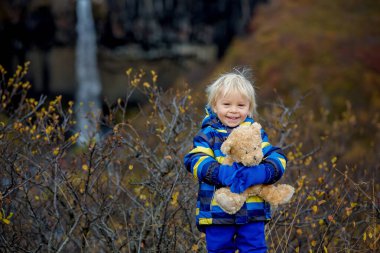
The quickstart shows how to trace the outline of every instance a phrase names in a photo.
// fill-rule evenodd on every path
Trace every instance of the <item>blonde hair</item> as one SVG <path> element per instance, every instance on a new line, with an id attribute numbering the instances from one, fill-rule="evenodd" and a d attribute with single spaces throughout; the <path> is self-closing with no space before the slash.
<path id="1" fill-rule="evenodd" d="M 226 96 L 232 92 L 238 92 L 249 100 L 250 112 L 250 116 L 253 116 L 257 114 L 256 107 L 256 97 L 255 90 L 253 85 L 253 81 L 250 81 L 251 72 L 249 69 L 245 68 L 241 70 L 234 68 L 233 71 L 222 75 L 210 85 L 206 89 L 207 94 L 208 98 L 208 105 L 212 108 L 212 110 L 218 98 Z"/>

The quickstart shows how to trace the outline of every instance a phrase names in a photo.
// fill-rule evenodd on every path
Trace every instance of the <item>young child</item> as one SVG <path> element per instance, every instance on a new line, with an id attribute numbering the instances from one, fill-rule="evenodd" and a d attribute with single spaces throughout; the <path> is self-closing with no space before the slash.
<path id="1" fill-rule="evenodd" d="M 221 165 L 225 155 L 220 150 L 222 143 L 235 127 L 244 124 L 248 125 L 254 122 L 253 116 L 256 112 L 256 103 L 254 87 L 246 75 L 248 71 L 235 71 L 225 74 L 220 77 L 207 88 L 208 102 L 206 109 L 206 116 L 203 120 L 201 129 L 194 138 L 193 143 L 194 147 L 184 158 L 185 165 L 188 171 L 192 173 L 199 182 L 199 189 L 196 210 L 196 223 L 200 231 L 206 233 L 207 252 L 234 252 L 238 249 L 240 253 L 249 252 L 266 252 L 267 248 L 265 240 L 264 225 L 270 218 L 270 205 L 257 196 L 249 197 L 241 209 L 234 215 L 226 214 L 213 199 L 215 190 L 221 187 L 230 186 L 232 192 L 242 192 L 250 186 L 258 184 L 272 184 L 281 178 L 285 169 L 287 160 L 281 149 L 273 146 L 268 142 L 268 138 L 263 129 L 261 133 L 263 142 L 262 146 L 264 158 L 261 164 L 251 167 L 245 167 L 241 164 Z"/>

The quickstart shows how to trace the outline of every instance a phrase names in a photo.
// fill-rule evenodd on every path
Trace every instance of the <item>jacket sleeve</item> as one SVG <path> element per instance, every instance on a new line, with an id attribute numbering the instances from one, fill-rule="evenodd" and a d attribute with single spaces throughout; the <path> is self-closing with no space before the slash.
<path id="1" fill-rule="evenodd" d="M 218 185 L 219 183 L 217 178 L 219 170 L 219 165 L 220 165 L 216 159 L 210 143 L 211 139 L 202 130 L 194 137 L 193 144 L 193 148 L 184 158 L 184 163 L 187 170 L 197 179 L 205 182 L 212 185 Z"/>
<path id="2" fill-rule="evenodd" d="M 283 175 L 285 171 L 287 162 L 287 159 L 284 153 L 281 148 L 273 146 L 270 143 L 267 135 L 263 129 L 261 129 L 262 141 L 262 145 L 263 155 L 264 157 L 262 163 L 265 164 L 266 171 L 267 175 L 267 184 L 272 184 L 278 181 Z"/>

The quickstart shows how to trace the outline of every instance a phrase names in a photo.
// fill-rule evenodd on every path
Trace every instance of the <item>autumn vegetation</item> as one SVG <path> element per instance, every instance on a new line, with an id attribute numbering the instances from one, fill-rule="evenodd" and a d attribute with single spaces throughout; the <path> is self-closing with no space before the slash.
<path id="1" fill-rule="evenodd" d="M 204 240 L 194 226 L 194 207 L 197 190 L 197 184 L 184 168 L 182 160 L 191 145 L 191 137 L 197 130 L 200 117 L 196 115 L 190 90 L 163 91 L 156 85 L 157 75 L 154 71 L 147 73 L 130 69 L 126 71 L 126 93 L 101 118 L 97 124 L 98 134 L 85 143 L 77 143 L 79 134 L 75 129 L 73 102 L 63 103 L 61 95 L 49 101 L 43 95 L 38 99 L 28 97 L 29 82 L 25 79 L 28 63 L 23 67 L 19 67 L 12 77 L 2 68 L 0 126 L 1 201 L 0 248 L 6 252 L 65 252 L 69 250 L 87 252 L 196 252 L 205 250 Z M 365 252 L 378 249 L 379 230 L 378 219 L 379 212 L 376 196 L 379 187 L 373 166 L 376 154 L 375 146 L 368 151 L 367 163 L 349 165 L 340 162 L 340 157 L 350 149 L 350 132 L 356 123 L 356 117 L 350 107 L 336 120 L 329 122 L 328 112 L 316 121 L 313 112 L 301 107 L 306 95 L 288 107 L 281 99 L 263 108 L 260 120 L 266 127 L 273 143 L 283 147 L 289 159 L 289 163 L 284 181 L 296 186 L 296 193 L 291 203 L 274 209 L 274 218 L 267 226 L 268 243 L 272 252 L 335 252 L 344 251 Z M 148 102 L 138 113 L 129 114 L 128 99 L 136 91 L 145 95 Z M 374 138 L 379 139 L 378 131 Z"/>
<path id="2" fill-rule="evenodd" d="M 60 96 L 48 102 L 44 95 L 38 100 L 28 97 L 29 82 L 25 80 L 28 64 L 23 67 L 19 67 L 13 76 L 6 78 L 5 70 L 1 68 L 2 76 L 0 95 L 2 99 L 0 136 L 1 146 L 1 223 L 0 250 L 7 252 L 65 252 L 69 250 L 85 252 L 189 251 L 199 240 L 199 235 L 194 231 L 193 216 L 193 202 L 196 193 L 195 184 L 183 168 L 182 157 L 189 147 L 189 130 L 193 128 L 191 114 L 187 113 L 191 102 L 191 97 L 187 91 L 170 94 L 164 94 L 155 83 L 157 75 L 152 71 L 150 83 L 141 81 L 145 73 L 141 71 L 135 73 L 130 70 L 126 72 L 126 81 L 130 80 L 125 96 L 102 117 L 97 126 L 99 137 L 94 136 L 86 143 L 77 144 L 79 133 L 75 131 L 75 122 L 72 101 L 64 105 Z M 134 125 L 134 118 L 127 117 L 129 97 L 136 89 L 145 95 L 151 106 L 133 117 L 137 118 L 142 117 L 146 120 L 143 126 Z"/>
<path id="3" fill-rule="evenodd" d="M 125 92 L 114 104 L 110 104 L 93 127 L 99 133 L 85 143 L 78 143 L 74 103 L 60 96 L 54 98 L 32 97 L 27 93 L 31 86 L 27 79 L 29 62 L 12 73 L 0 67 L 0 252 L 205 252 L 205 240 L 195 227 L 195 204 L 198 184 L 184 168 L 183 157 L 191 148 L 192 136 L 198 131 L 203 112 L 202 87 L 161 90 L 158 78 L 159 74 L 149 70 L 127 69 L 125 75 Z M 273 218 L 266 227 L 269 252 L 379 252 L 380 234 L 379 184 L 380 123 L 380 77 L 377 56 L 380 35 L 375 25 L 380 23 L 377 13 L 380 5 L 375 1 L 320 1 L 311 5 L 311 1 L 273 1 L 259 10 L 252 24 L 253 36 L 236 40 L 216 70 L 217 74 L 240 63 L 254 67 L 258 89 L 259 115 L 257 119 L 265 128 L 273 144 L 283 148 L 289 160 L 286 172 L 281 182 L 293 185 L 297 191 L 290 203 L 273 209 Z M 136 92 L 146 103 L 139 108 L 131 107 L 129 100 Z M 338 22 L 348 19 L 356 22 Z"/>

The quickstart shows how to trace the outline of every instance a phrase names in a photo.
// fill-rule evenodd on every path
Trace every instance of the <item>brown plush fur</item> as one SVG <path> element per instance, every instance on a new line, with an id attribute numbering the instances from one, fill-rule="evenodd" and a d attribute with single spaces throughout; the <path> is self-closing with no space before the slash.
<path id="1" fill-rule="evenodd" d="M 226 156 L 222 164 L 231 164 L 235 161 L 241 163 L 246 166 L 258 165 L 261 161 L 263 157 L 262 148 L 261 146 L 262 142 L 260 128 L 261 130 L 261 125 L 256 122 L 249 126 L 240 126 L 233 130 L 227 139 L 222 145 L 221 150 Z M 244 192 L 240 194 L 232 193 L 229 188 L 221 188 L 216 191 L 214 197 L 215 200 L 222 209 L 229 214 L 233 214 L 240 210 L 247 198 L 251 196 L 258 196 L 273 205 L 277 205 L 287 203 L 291 198 L 294 193 L 294 189 L 291 185 L 282 184 L 280 185 L 258 185 L 250 187 Z"/>

